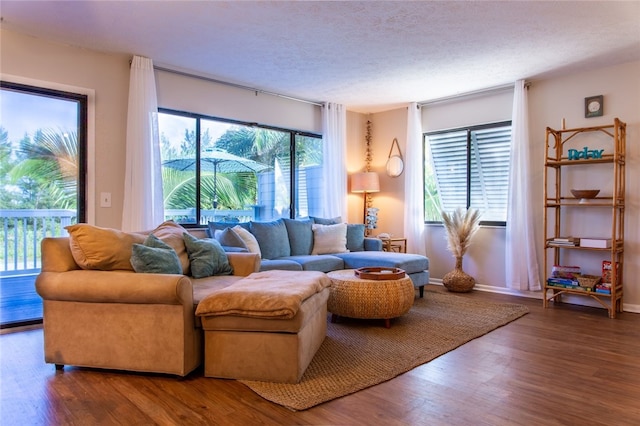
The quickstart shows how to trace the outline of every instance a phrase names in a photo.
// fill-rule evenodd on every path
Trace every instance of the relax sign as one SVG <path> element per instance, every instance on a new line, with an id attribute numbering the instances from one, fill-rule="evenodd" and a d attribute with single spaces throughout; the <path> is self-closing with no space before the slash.
<path id="1" fill-rule="evenodd" d="M 570 149 L 568 151 L 568 160 L 591 159 L 598 159 L 602 158 L 602 154 L 605 150 L 589 150 L 588 147 L 584 147 L 582 150 Z"/>

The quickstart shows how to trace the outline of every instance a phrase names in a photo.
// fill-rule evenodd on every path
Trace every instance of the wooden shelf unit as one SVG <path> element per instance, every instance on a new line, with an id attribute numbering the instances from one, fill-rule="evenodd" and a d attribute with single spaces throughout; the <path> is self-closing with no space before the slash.
<path id="1" fill-rule="evenodd" d="M 586 296 L 592 298 L 607 310 L 610 318 L 615 318 L 617 312 L 622 312 L 623 294 L 624 234 L 626 136 L 626 124 L 615 117 L 613 124 L 601 126 L 557 130 L 546 127 L 546 138 L 544 184 L 544 258 L 545 272 L 543 302 L 545 309 L 551 300 L 560 302 L 563 294 Z M 560 265 L 565 254 L 573 252 L 574 254 L 589 251 L 606 253 L 611 263 L 611 294 L 591 292 L 584 290 L 554 287 L 547 284 L 550 273 L 550 261 L 553 260 L 553 265 Z M 560 246 L 551 244 L 553 240 L 562 236 L 562 218 L 571 209 L 609 209 L 610 231 L 601 238 L 611 238 L 611 248 L 592 248 L 576 246 Z M 613 188 L 610 196 L 600 196 L 582 203 L 569 194 L 567 189 L 562 186 L 563 173 L 569 174 L 574 166 L 590 166 L 598 164 L 609 165 L 613 174 Z M 567 147 L 570 140 L 575 140 L 590 133 L 602 133 L 610 137 L 613 143 L 613 152 L 602 153 L 601 158 L 591 158 L 569 159 Z"/>

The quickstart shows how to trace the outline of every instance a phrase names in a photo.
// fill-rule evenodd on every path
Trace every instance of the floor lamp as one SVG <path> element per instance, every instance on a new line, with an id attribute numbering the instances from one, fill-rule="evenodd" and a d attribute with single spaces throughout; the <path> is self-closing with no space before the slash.
<path id="1" fill-rule="evenodd" d="M 370 203 L 369 193 L 378 192 L 380 191 L 378 174 L 374 172 L 359 172 L 361 173 L 356 173 L 351 176 L 351 192 L 356 193 L 364 193 L 363 208 L 363 222 L 365 225 L 366 232 L 368 236 L 370 230 L 367 218 L 367 209 Z"/>

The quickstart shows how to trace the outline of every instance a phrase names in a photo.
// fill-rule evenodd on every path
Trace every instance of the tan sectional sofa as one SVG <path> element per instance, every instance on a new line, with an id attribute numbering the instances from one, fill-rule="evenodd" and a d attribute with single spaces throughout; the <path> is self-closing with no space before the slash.
<path id="1" fill-rule="evenodd" d="M 234 274 L 195 279 L 185 275 L 140 273 L 129 270 L 114 270 L 84 269 L 77 262 L 71 247 L 69 237 L 45 238 L 42 242 L 42 271 L 36 281 L 36 290 L 43 300 L 44 354 L 46 362 L 56 364 L 57 369 L 67 365 L 146 372 L 166 373 L 183 377 L 201 364 L 203 355 L 203 337 L 198 318 L 194 314 L 197 303 L 216 289 L 225 288 L 260 268 L 260 257 L 251 253 L 227 253 Z M 105 249 L 121 243 L 122 235 L 113 240 L 104 241 Z M 116 265 L 130 256 L 130 250 L 119 259 L 109 258 L 107 263 Z M 203 231 L 195 231 L 197 237 L 206 237 Z M 94 267 L 108 269 L 110 266 L 98 265 Z"/>

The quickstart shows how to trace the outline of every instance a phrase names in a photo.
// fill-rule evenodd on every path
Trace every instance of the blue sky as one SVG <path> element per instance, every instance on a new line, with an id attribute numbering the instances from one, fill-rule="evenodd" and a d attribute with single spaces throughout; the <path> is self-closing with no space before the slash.
<path id="1" fill-rule="evenodd" d="M 43 96 L 28 94 L 2 89 L 0 93 L 0 126 L 7 130 L 10 142 L 18 142 L 27 132 L 31 137 L 37 129 L 67 130 L 77 130 L 77 102 L 50 98 Z"/>

